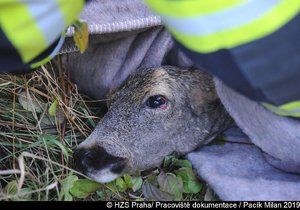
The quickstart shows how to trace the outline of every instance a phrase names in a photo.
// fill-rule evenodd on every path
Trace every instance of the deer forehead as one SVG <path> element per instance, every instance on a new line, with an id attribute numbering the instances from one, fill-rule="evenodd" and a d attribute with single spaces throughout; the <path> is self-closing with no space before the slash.
<path id="1" fill-rule="evenodd" d="M 150 84 L 147 89 L 147 93 L 151 95 L 162 94 L 160 95 L 165 95 L 167 96 L 172 94 L 172 90 L 174 89 L 174 85 L 176 85 L 176 80 L 169 75 L 163 68 L 160 68 L 153 72 Z"/>

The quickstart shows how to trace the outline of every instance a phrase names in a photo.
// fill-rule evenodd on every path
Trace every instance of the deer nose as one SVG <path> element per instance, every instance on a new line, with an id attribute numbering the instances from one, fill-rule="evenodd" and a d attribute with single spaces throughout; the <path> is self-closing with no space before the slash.
<path id="1" fill-rule="evenodd" d="M 99 146 L 93 146 L 95 147 L 87 148 L 79 148 L 74 151 L 74 155 L 73 155 L 75 163 L 76 168 L 80 171 L 85 174 L 89 172 L 98 171 L 104 169 L 108 169 L 112 172 L 118 174 L 120 174 L 124 168 L 127 162 L 125 158 L 121 157 L 117 157 L 107 153 L 105 149 Z"/>

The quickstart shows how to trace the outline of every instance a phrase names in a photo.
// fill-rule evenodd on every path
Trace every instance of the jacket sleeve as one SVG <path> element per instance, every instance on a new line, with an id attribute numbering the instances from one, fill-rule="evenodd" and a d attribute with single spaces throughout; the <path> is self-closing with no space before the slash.
<path id="1" fill-rule="evenodd" d="M 12 0 L 8 3 L 0 1 L 0 72 L 26 72 L 50 60 L 59 50 L 63 42 L 65 29 L 76 19 L 85 3 L 85 0 L 75 0 L 71 1 L 67 0 L 56 0 L 38 1 L 26 0 L 20 1 L 16 0 Z"/>
<path id="2" fill-rule="evenodd" d="M 161 16 L 167 28 L 171 33 L 178 46 L 194 63 L 197 67 L 202 68 L 220 79 L 232 88 L 253 100 L 261 102 L 274 113 L 285 116 L 300 117 L 300 47 L 300 14 L 300 1 L 288 0 L 277 1 L 261 0 L 246 1 L 234 0 L 223 1 L 213 0 L 208 1 L 196 0 L 192 1 L 184 0 L 173 1 L 167 0 L 146 0 L 150 8 Z"/>

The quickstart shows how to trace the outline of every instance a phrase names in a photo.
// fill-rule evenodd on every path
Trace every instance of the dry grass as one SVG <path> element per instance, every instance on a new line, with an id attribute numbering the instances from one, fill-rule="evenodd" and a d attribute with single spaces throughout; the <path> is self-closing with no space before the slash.
<path id="1" fill-rule="evenodd" d="M 55 61 L 30 74 L 24 75 L 1 75 L 0 80 L 0 159 L 0 165 L 1 169 L 0 176 L 1 185 L 3 188 L 0 195 L 0 200 L 6 200 L 10 199 L 14 200 L 23 199 L 44 200 L 62 200 L 61 189 L 61 182 L 72 173 L 77 174 L 79 173 L 71 169 L 72 165 L 71 156 L 74 148 L 90 134 L 99 119 L 95 116 L 99 107 L 99 103 L 88 98 L 78 93 L 77 87 L 71 81 L 60 64 L 59 58 Z M 58 101 L 55 116 L 49 115 L 49 108 L 54 101 Z"/>

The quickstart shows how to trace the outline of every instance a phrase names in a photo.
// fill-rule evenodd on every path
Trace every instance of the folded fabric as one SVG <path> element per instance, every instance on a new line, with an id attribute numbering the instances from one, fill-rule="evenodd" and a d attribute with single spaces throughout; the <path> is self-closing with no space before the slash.
<path id="1" fill-rule="evenodd" d="M 204 179 L 219 197 L 221 200 L 232 201 L 244 200 L 249 201 L 253 201 L 258 200 L 262 201 L 273 200 L 300 200 L 300 176 L 284 172 L 284 171 L 277 169 L 268 163 L 265 159 L 262 151 L 254 145 L 235 143 L 227 143 L 221 147 L 217 145 L 204 147 L 188 155 L 188 158 L 198 173 L 200 177 Z"/>
<path id="2" fill-rule="evenodd" d="M 217 79 L 215 79 L 218 94 L 225 107 L 237 124 L 249 137 L 237 132 L 227 132 L 226 139 L 233 143 L 227 143 L 223 146 L 219 145 L 205 146 L 187 156 L 198 173 L 211 187 L 222 200 L 300 200 L 300 150 L 300 121 L 275 115 L 261 106 L 261 105 L 248 99 L 229 88 Z"/>

